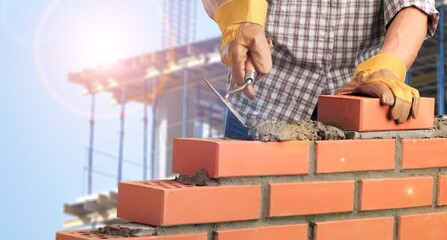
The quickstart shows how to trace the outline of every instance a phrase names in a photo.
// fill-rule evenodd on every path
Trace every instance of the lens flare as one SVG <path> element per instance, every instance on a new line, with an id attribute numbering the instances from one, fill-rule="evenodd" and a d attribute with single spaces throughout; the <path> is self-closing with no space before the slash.
<path id="1" fill-rule="evenodd" d="M 97 63 L 102 65 L 111 63 L 116 61 L 120 58 L 126 57 L 120 53 L 120 47 L 125 46 L 125 44 L 120 37 L 120 35 L 116 33 L 112 30 L 108 31 L 108 29 L 104 29 L 93 33 L 87 36 L 83 42 L 84 51 L 90 60 Z"/>
<path id="2" fill-rule="evenodd" d="M 83 33 L 78 40 L 77 45 L 79 45 L 84 56 L 91 62 L 95 61 L 95 64 L 105 64 L 113 62 L 120 58 L 131 57 L 126 54 L 125 50 L 122 46 L 128 45 L 133 43 L 122 43 L 125 35 L 113 27 L 113 23 L 102 21 L 102 26 L 96 25 L 93 20 L 91 25 L 80 29 L 70 29 L 70 31 L 78 31 Z M 82 109 L 71 102 L 73 101 L 66 98 L 62 92 L 56 88 L 49 78 L 42 61 L 42 52 L 41 48 L 44 35 L 44 31 L 49 22 L 49 18 L 59 4 L 63 0 L 53 0 L 46 8 L 39 21 L 35 33 L 33 46 L 35 67 L 40 81 L 50 96 L 66 109 L 72 112 L 87 118 L 90 116 L 89 109 Z M 160 6 L 153 0 L 144 0 L 161 16 L 162 12 Z M 116 113 L 105 113 L 97 112 L 96 116 L 100 118 L 116 118 Z M 130 109 L 127 113 L 136 112 L 136 108 Z M 96 21 L 100 23 L 101 21 Z"/>

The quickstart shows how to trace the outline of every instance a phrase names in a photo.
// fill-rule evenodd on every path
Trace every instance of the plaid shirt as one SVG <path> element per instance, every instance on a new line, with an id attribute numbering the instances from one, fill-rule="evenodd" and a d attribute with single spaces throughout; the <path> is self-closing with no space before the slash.
<path id="1" fill-rule="evenodd" d="M 343 85 L 351 80 L 356 65 L 375 55 L 379 50 L 384 40 L 386 28 L 399 11 L 403 8 L 410 6 L 415 6 L 429 15 L 428 30 L 429 37 L 434 34 L 438 20 L 438 14 L 433 0 L 310 0 L 306 1 L 288 0 L 275 1 L 270 0 L 267 17 L 266 30 L 267 35 L 273 40 L 274 48 L 272 52 L 273 66 L 271 73 L 266 76 L 254 85 L 257 96 L 256 101 L 250 101 L 242 93 L 231 95 L 230 100 L 236 109 L 245 117 L 250 120 L 271 120 L 285 122 L 289 122 L 297 120 L 309 119 L 316 105 L 319 94 L 332 94 Z"/>

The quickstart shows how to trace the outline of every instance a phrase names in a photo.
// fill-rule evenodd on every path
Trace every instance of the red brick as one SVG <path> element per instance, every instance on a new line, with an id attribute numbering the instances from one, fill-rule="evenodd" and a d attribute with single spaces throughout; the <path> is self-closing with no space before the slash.
<path id="1" fill-rule="evenodd" d="M 433 177 L 416 177 L 412 178 L 407 178 L 377 179 L 361 180 L 361 199 L 360 210 L 376 210 L 380 209 L 403 208 L 422 206 L 428 206 L 432 204 Z"/>
<path id="2" fill-rule="evenodd" d="M 394 217 L 387 217 L 383 218 L 376 218 L 362 219 L 346 220 L 326 222 L 321 222 L 317 223 L 314 232 L 314 240 L 385 240 L 393 240 Z"/>
<path id="3" fill-rule="evenodd" d="M 434 98 L 421 98 L 418 116 L 416 119 L 409 118 L 404 124 L 397 124 L 392 120 L 388 119 L 389 106 L 381 105 L 378 98 L 373 98 L 353 96 L 343 96 L 339 95 L 335 96 L 326 95 L 324 96 L 320 96 L 318 102 L 318 121 L 327 124 L 337 126 L 346 130 L 361 131 L 399 130 L 418 129 L 424 129 L 433 128 L 434 124 Z"/>
<path id="4" fill-rule="evenodd" d="M 118 217 L 137 222 L 158 226 L 163 226 L 187 224 L 219 222 L 258 219 L 260 215 L 261 188 L 259 185 L 239 186 L 208 186 L 198 187 L 180 184 L 173 181 L 141 181 L 137 182 L 128 182 L 120 183 L 119 189 L 117 213 Z"/>
<path id="5" fill-rule="evenodd" d="M 65 232 L 60 232 L 56 233 L 56 240 L 92 240 L 103 239 L 124 240 L 128 240 L 128 237 L 113 237 L 97 233 L 97 229 L 93 229 L 89 230 L 84 230 Z M 132 237 L 131 240 L 207 240 L 207 233 L 200 233 L 196 234 L 183 234 L 179 235 L 159 236 Z"/>
<path id="6" fill-rule="evenodd" d="M 406 139 L 401 141 L 402 145 L 402 169 L 428 168 L 443 167 L 447 167 L 447 156 L 446 152 L 447 146 L 447 139 L 437 138 L 432 139 Z"/>
<path id="7" fill-rule="evenodd" d="M 198 170 L 202 169 L 206 170 L 209 176 L 214 178 L 223 177 L 248 176 L 273 175 L 282 175 L 303 174 L 308 173 L 309 146 L 309 142 L 305 141 L 273 142 L 246 141 L 215 139 L 174 139 L 173 160 L 173 172 L 188 175 L 192 175 Z"/>
<path id="8" fill-rule="evenodd" d="M 438 193 L 437 204 L 438 206 L 447 205 L 447 176 L 441 176 L 439 177 L 438 186 Z"/>
<path id="9" fill-rule="evenodd" d="M 301 224 L 297 225 L 291 225 L 275 226 L 252 228 L 239 229 L 227 230 L 221 230 L 217 231 L 217 236 L 214 240 L 307 240 L 307 224 Z"/>
<path id="10" fill-rule="evenodd" d="M 344 140 L 322 141 L 318 141 L 316 144 L 316 153 L 317 173 L 347 172 L 358 171 L 364 171 L 381 170 L 394 169 L 395 163 L 395 140 L 380 140 L 374 139 L 372 140 Z"/>
<path id="11" fill-rule="evenodd" d="M 354 189 L 354 181 L 336 181 L 332 182 L 317 182 L 285 183 L 269 184 L 269 202 L 268 215 L 269 217 L 278 216 L 286 216 L 299 215 L 316 214 L 340 212 L 347 212 L 353 210 Z"/>
<path id="12" fill-rule="evenodd" d="M 398 240 L 447 240 L 447 215 L 446 211 L 441 213 L 435 213 L 415 215 L 399 216 L 398 231 Z"/>

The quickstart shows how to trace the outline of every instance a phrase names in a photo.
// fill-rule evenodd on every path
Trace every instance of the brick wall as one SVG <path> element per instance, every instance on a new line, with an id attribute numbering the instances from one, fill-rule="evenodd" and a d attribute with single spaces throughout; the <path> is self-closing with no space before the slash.
<path id="1" fill-rule="evenodd" d="M 187 175 L 192 175 L 203 168 L 213 180 L 206 186 L 193 186 L 170 180 L 124 182 L 119 185 L 118 216 L 127 220 L 151 225 L 156 236 L 135 237 L 136 240 L 336 240 L 447 240 L 447 138 L 427 139 L 381 139 L 274 142 L 269 143 L 214 139 L 176 139 L 174 143 L 173 166 L 174 172 Z M 57 233 L 56 240 L 105 239 L 125 239 L 105 235 L 94 229 L 90 230 Z"/>

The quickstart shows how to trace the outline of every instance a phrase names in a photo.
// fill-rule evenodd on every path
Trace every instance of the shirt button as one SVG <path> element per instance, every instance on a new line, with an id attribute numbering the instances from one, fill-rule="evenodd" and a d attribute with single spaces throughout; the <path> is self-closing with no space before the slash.
<path id="1" fill-rule="evenodd" d="M 325 75 L 326 74 L 324 69 L 321 69 L 319 72 L 320 75 Z"/>

